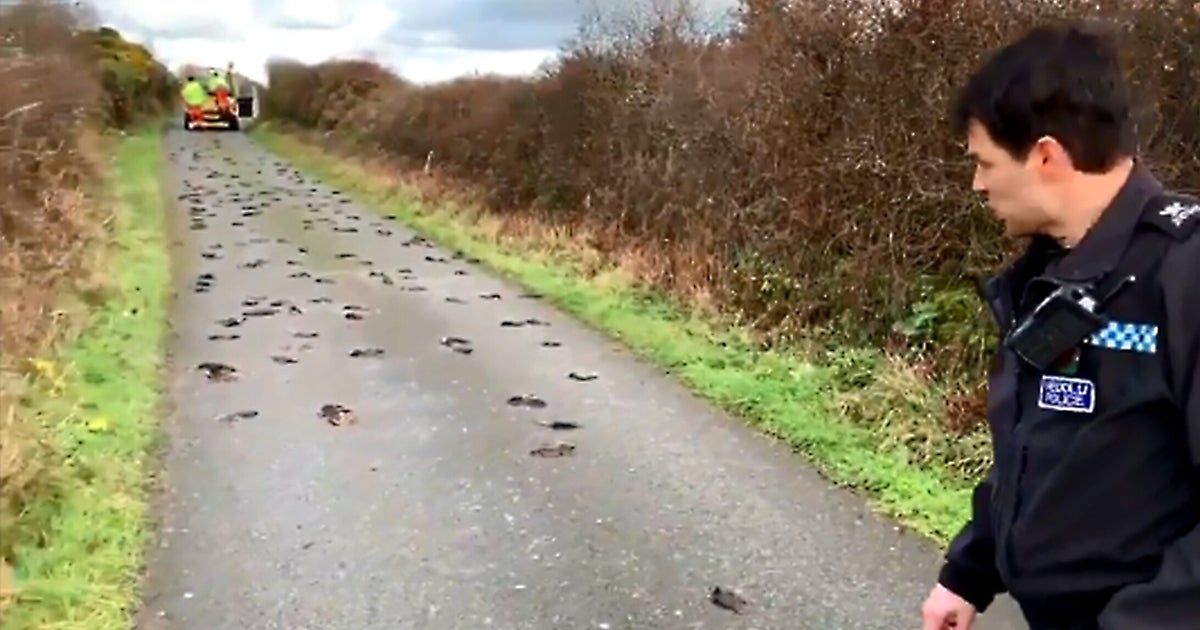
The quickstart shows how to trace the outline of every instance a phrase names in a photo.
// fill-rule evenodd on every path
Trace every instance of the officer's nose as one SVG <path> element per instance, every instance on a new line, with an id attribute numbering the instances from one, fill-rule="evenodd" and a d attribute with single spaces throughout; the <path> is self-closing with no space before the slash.
<path id="1" fill-rule="evenodd" d="M 972 190 L 978 193 L 984 194 L 986 197 L 987 188 L 983 180 L 981 170 L 978 166 L 974 172 L 972 184 Z"/>

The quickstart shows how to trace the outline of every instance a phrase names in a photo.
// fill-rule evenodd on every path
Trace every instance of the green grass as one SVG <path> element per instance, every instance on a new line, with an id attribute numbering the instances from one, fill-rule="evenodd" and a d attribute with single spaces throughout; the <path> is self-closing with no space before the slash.
<path id="1" fill-rule="evenodd" d="M 170 273 L 159 182 L 162 154 L 158 128 L 149 128 L 118 140 L 112 179 L 115 197 L 111 230 L 112 246 L 104 260 L 111 275 L 111 294 L 76 338 L 66 343 L 58 356 L 39 361 L 43 394 L 30 402 L 28 411 L 41 418 L 55 451 L 66 457 L 62 470 L 53 470 L 56 493 L 35 499 L 22 518 L 48 525 L 42 535 L 45 544 L 18 546 L 15 570 L 19 594 L 2 622 L 5 630 L 56 629 L 100 630 L 127 628 L 138 603 L 138 579 L 150 528 L 148 513 L 152 451 L 156 442 L 159 414 L 159 373 L 164 339 L 166 299 Z"/>
<path id="2" fill-rule="evenodd" d="M 536 244 L 499 240 L 466 213 L 446 208 L 422 207 L 397 187 L 372 177 L 348 158 L 338 157 L 268 125 L 259 125 L 252 134 L 262 145 L 316 176 L 443 245 L 478 258 L 491 269 L 545 295 L 547 300 L 618 340 L 672 374 L 698 394 L 794 446 L 833 482 L 856 488 L 870 498 L 877 509 L 943 544 L 955 533 L 969 515 L 970 482 L 933 466 L 914 466 L 909 440 L 918 439 L 900 423 L 873 429 L 843 417 L 832 404 L 836 394 L 843 392 L 848 372 L 861 371 L 876 375 L 883 369 L 875 352 L 846 352 L 836 357 L 839 364 L 817 366 L 789 353 L 756 350 L 744 333 L 724 329 L 688 314 L 659 297 L 610 276 L 587 277 L 563 257 L 550 254 Z M 922 392 L 906 391 L 902 382 L 889 391 L 868 389 L 855 394 L 884 418 L 893 418 L 892 407 L 915 416 L 933 407 Z M 924 439 L 954 440 L 937 431 Z M 966 451 L 976 453 L 977 443 Z M 883 380 L 875 376 L 872 387 Z"/>

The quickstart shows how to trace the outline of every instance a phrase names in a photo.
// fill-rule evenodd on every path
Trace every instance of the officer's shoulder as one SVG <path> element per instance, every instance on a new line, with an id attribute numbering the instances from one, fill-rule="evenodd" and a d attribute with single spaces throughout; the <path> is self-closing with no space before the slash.
<path id="1" fill-rule="evenodd" d="M 1163 287 L 1170 294 L 1182 296 L 1187 295 L 1187 300 L 1200 299 L 1200 291 L 1196 291 L 1195 275 L 1200 268 L 1200 201 L 1197 197 L 1174 193 L 1169 193 L 1158 196 L 1147 209 L 1146 219 L 1171 236 L 1161 268 Z"/>
<path id="2" fill-rule="evenodd" d="M 1144 220 L 1171 236 L 1178 241 L 1185 241 L 1189 243 L 1188 248 L 1200 247 L 1200 198 L 1193 196 L 1167 191 L 1152 198 L 1145 209 Z"/>

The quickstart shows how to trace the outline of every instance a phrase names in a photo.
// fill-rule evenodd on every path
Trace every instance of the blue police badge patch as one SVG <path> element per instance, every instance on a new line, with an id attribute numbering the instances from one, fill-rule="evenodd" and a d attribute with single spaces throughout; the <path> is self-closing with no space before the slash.
<path id="1" fill-rule="evenodd" d="M 1048 375 L 1044 375 L 1041 381 L 1038 404 L 1040 408 L 1077 413 L 1090 413 L 1094 411 L 1095 403 L 1095 385 L 1087 379 Z"/>

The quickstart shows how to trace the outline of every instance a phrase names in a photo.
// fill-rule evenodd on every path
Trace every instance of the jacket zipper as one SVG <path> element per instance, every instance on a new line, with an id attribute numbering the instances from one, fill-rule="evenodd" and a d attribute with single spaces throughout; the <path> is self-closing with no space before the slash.
<path id="1" fill-rule="evenodd" d="M 1021 574 L 1013 544 L 1013 531 L 1020 515 L 1021 507 L 1020 485 L 1027 462 L 1028 448 L 1024 438 L 1028 428 L 1022 421 L 1024 405 L 1024 388 L 1022 366 L 1018 358 L 1009 362 L 1010 377 L 1015 388 L 1014 401 L 1012 441 L 1019 447 L 1005 486 L 1003 503 L 1008 509 L 1004 522 L 1004 545 L 1009 577 L 1014 580 Z M 1025 283 L 1022 294 L 1016 303 L 1010 306 L 1008 313 L 1010 330 L 1016 325 L 1016 314 L 1021 305 L 1025 303 L 1030 286 L 1046 280 L 1045 275 L 1038 275 Z"/>
<path id="2" fill-rule="evenodd" d="M 1021 423 L 1023 401 L 1021 394 L 1021 371 L 1018 359 L 1010 355 L 1004 359 L 1004 370 L 1014 388 L 1014 413 L 1011 440 L 1020 446 L 1015 461 L 997 462 L 1011 466 L 1006 474 L 997 474 L 998 491 L 1000 518 L 995 521 L 1005 529 L 994 533 L 1003 536 L 1002 544 L 1005 562 L 1008 566 L 1008 575 L 1011 579 L 1017 575 L 1016 562 L 1011 543 L 1012 526 L 1016 519 L 1018 494 L 1017 490 L 1027 458 L 1027 449 L 1022 443 L 1020 435 L 1024 427 Z M 1001 277 L 980 285 L 980 291 L 985 299 L 1000 330 L 1001 344 L 999 352 L 1009 352 L 1003 346 L 1003 339 L 1016 325 L 1017 304 L 1011 303 L 1011 287 L 1007 286 L 1007 278 Z"/>

